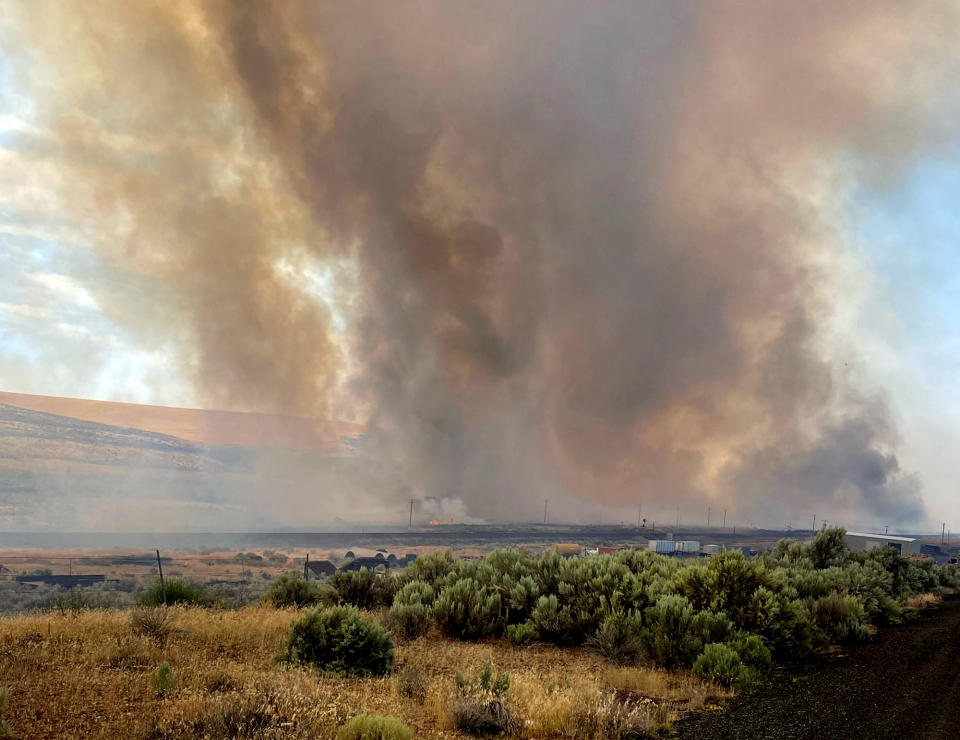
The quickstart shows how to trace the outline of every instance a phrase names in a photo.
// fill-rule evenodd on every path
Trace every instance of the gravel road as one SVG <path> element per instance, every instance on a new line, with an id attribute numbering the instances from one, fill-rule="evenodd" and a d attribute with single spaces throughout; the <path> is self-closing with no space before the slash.
<path id="1" fill-rule="evenodd" d="M 703 739 L 720 738 L 838 738 L 921 738 L 928 740 L 960 738 L 960 598 L 951 598 L 923 611 L 904 625 L 881 629 L 872 642 L 850 648 L 845 655 L 799 668 L 774 674 L 764 686 L 731 702 L 726 711 L 690 714 L 676 725 L 679 737 Z"/>

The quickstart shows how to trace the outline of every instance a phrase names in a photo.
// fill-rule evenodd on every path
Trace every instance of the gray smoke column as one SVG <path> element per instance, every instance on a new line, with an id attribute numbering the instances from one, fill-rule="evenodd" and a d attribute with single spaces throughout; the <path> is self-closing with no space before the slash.
<path id="1" fill-rule="evenodd" d="M 882 398 L 846 371 L 832 332 L 836 304 L 850 288 L 833 199 L 859 173 L 894 178 L 904 158 L 937 141 L 927 102 L 956 71 L 957 13 L 923 3 L 795 3 L 447 3 L 190 3 L 55 5 L 17 17 L 25 48 L 48 72 L 27 71 L 49 139 L 38 147 L 58 185 L 60 202 L 109 260 L 150 279 L 151 298 L 110 307 L 139 331 L 182 335 L 184 370 L 212 405 L 307 415 L 328 414 L 368 423 L 356 485 L 393 503 L 411 497 L 461 501 L 470 517 L 538 518 L 544 497 L 557 501 L 557 518 L 645 502 L 727 505 L 766 522 L 816 509 L 907 523 L 924 519 L 918 481 L 897 466 L 896 433 Z"/>

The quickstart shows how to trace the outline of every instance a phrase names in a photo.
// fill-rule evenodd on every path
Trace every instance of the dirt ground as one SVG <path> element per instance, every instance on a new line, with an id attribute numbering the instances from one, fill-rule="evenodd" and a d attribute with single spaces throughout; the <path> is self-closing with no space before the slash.
<path id="1" fill-rule="evenodd" d="M 681 738 L 775 738 L 779 740 L 798 738 L 921 738 L 929 740 L 960 738 L 960 598 L 950 598 L 919 613 L 916 618 L 901 626 L 881 629 L 872 642 L 851 648 L 843 655 L 799 669 L 781 671 L 762 687 L 733 701 L 725 712 L 694 713 L 681 720 L 675 728 Z"/>

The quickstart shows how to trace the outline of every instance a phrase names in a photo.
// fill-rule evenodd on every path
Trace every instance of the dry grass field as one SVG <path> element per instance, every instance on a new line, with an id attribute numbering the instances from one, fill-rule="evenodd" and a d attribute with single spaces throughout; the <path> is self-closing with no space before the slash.
<path id="1" fill-rule="evenodd" d="M 384 678 L 352 679 L 322 676 L 306 668 L 291 667 L 275 662 L 296 611 L 254 607 L 236 611 L 170 607 L 172 630 L 164 643 L 134 630 L 134 611 L 122 610 L 35 614 L 0 618 L 0 685 L 10 689 L 6 716 L 19 738 L 252 738 L 333 738 L 340 724 L 361 712 L 395 715 L 416 729 L 418 738 L 459 738 L 447 714 L 456 694 L 454 677 L 457 671 L 470 674 L 486 660 L 512 677 L 506 701 L 521 726 L 517 738 L 614 738 L 627 719 L 652 731 L 675 720 L 685 710 L 708 706 L 731 693 L 681 672 L 671 673 L 645 668 L 614 668 L 583 648 L 514 647 L 503 641 L 468 643 L 445 640 L 435 633 L 398 647 L 396 671 Z M 153 680 L 164 661 L 170 664 L 173 686 L 162 696 Z"/>

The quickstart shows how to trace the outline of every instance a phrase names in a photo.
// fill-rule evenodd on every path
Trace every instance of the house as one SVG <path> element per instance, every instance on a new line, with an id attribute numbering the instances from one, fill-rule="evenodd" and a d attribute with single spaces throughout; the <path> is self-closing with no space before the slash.
<path id="1" fill-rule="evenodd" d="M 337 567 L 333 563 L 328 560 L 307 561 L 304 566 L 307 573 L 318 577 L 334 575 L 337 571 Z"/>
<path id="2" fill-rule="evenodd" d="M 886 546 L 891 547 L 903 555 L 912 554 L 920 555 L 922 551 L 922 544 L 917 538 L 883 534 L 869 533 L 847 532 L 844 539 L 852 552 L 867 551 Z"/>

